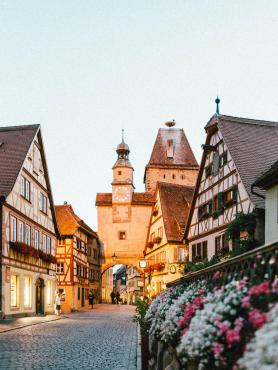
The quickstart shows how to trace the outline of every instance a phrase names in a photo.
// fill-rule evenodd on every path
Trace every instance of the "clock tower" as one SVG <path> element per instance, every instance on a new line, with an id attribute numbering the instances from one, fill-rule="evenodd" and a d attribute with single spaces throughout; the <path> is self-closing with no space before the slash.
<path id="1" fill-rule="evenodd" d="M 129 146 L 125 143 L 124 138 L 123 129 L 122 132 L 122 142 L 118 145 L 116 150 L 118 158 L 116 162 L 113 167 L 112 197 L 112 203 L 131 203 L 132 199 L 133 189 L 134 191 L 133 180 L 133 172 L 134 170 L 129 160 L 129 152 L 130 154 Z"/>

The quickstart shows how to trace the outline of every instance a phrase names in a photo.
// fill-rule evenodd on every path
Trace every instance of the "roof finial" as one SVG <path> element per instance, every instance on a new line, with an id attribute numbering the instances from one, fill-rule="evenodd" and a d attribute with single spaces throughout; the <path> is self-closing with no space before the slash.
<path id="1" fill-rule="evenodd" d="M 124 142 L 124 129 L 122 129 L 122 142 Z"/>
<path id="2" fill-rule="evenodd" d="M 216 114 L 219 115 L 219 108 L 220 100 L 218 96 L 217 97 L 215 100 L 216 106 Z"/>

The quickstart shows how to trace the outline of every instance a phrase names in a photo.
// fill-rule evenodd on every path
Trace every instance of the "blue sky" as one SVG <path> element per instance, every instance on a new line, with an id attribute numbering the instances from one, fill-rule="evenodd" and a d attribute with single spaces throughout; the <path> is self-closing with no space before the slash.
<path id="1" fill-rule="evenodd" d="M 0 0 L 0 125 L 41 123 L 42 127 L 55 202 L 59 204 L 65 200 L 72 204 L 79 215 L 91 226 L 96 227 L 95 193 L 111 191 L 112 172 L 111 168 L 116 159 L 115 147 L 121 139 L 121 129 L 125 128 L 127 141 L 131 150 L 130 158 L 135 170 L 135 185 L 137 191 L 143 191 L 143 175 L 158 129 L 169 119 L 175 119 L 178 126 L 184 129 L 199 162 L 201 157 L 201 145 L 205 140 L 204 126 L 215 111 L 214 99 L 218 93 L 221 99 L 220 112 L 225 114 L 278 121 L 278 1 L 215 1 L 197 0 L 149 1 L 62 0 L 56 1 Z"/>

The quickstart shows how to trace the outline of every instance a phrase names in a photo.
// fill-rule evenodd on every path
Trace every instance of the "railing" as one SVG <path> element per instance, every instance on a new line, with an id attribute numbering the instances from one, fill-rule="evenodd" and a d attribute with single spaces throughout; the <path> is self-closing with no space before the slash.
<path id="1" fill-rule="evenodd" d="M 278 274 L 278 242 L 277 242 L 259 247 L 235 257 L 230 258 L 226 260 L 199 271 L 191 272 L 176 280 L 168 283 L 166 287 L 172 287 L 191 282 L 195 280 L 212 280 L 217 272 L 219 276 L 218 283 L 225 284 L 233 278 L 242 279 L 240 278 L 246 277 L 259 280 L 267 279 L 272 281 Z"/>

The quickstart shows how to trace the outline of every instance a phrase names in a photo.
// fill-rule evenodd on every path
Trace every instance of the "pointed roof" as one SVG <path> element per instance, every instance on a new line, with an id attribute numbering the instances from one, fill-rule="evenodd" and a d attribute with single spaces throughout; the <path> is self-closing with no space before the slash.
<path id="1" fill-rule="evenodd" d="M 219 129 L 230 153 L 247 193 L 254 205 L 258 208 L 264 208 L 264 199 L 252 193 L 251 186 L 264 169 L 266 164 L 274 162 L 278 157 L 278 123 L 269 121 L 243 118 L 224 115 L 215 115 L 213 115 L 205 127 L 207 133 L 206 144 L 209 144 L 211 137 L 216 130 Z M 198 176 L 191 208 L 185 235 L 187 235 L 194 209 L 200 183 L 205 165 L 206 154 L 204 150 L 201 162 L 200 169 Z M 264 196 L 264 191 L 261 190 L 257 192 Z"/>
<path id="2" fill-rule="evenodd" d="M 161 167 L 179 167 L 198 168 L 198 164 L 192 150 L 186 137 L 183 129 L 173 128 L 164 129 L 160 128 L 158 132 L 157 136 L 152 152 L 150 159 L 146 167 L 146 169 L 150 167 L 160 168 Z M 169 142 L 173 141 L 173 156 L 167 156 L 167 147 Z"/>
<path id="3" fill-rule="evenodd" d="M 153 194 L 152 193 L 140 192 L 133 192 L 132 195 L 132 199 L 131 204 L 134 205 L 142 205 L 151 206 L 155 203 L 155 199 Z M 96 198 L 96 206 L 112 206 L 112 193 L 97 193 Z"/>
<path id="4" fill-rule="evenodd" d="M 159 193 L 161 208 L 165 230 L 167 240 L 170 241 L 180 242 L 182 241 L 186 224 L 193 196 L 194 188 L 192 187 L 180 185 L 161 182 L 158 182 L 157 189 Z"/>
<path id="5" fill-rule="evenodd" d="M 0 196 L 7 197 L 12 190 L 32 142 L 40 126 L 38 125 L 23 125 L 25 126 L 20 126 L 0 127 Z"/>
<path id="6" fill-rule="evenodd" d="M 62 205 L 56 205 L 55 208 L 58 225 L 60 232 L 62 236 L 69 235 L 73 235 L 77 230 L 79 228 L 83 229 L 83 231 L 95 237 L 97 237 L 97 233 L 93 230 L 82 220 L 75 213 L 71 205 L 69 204 L 66 204 Z"/>

